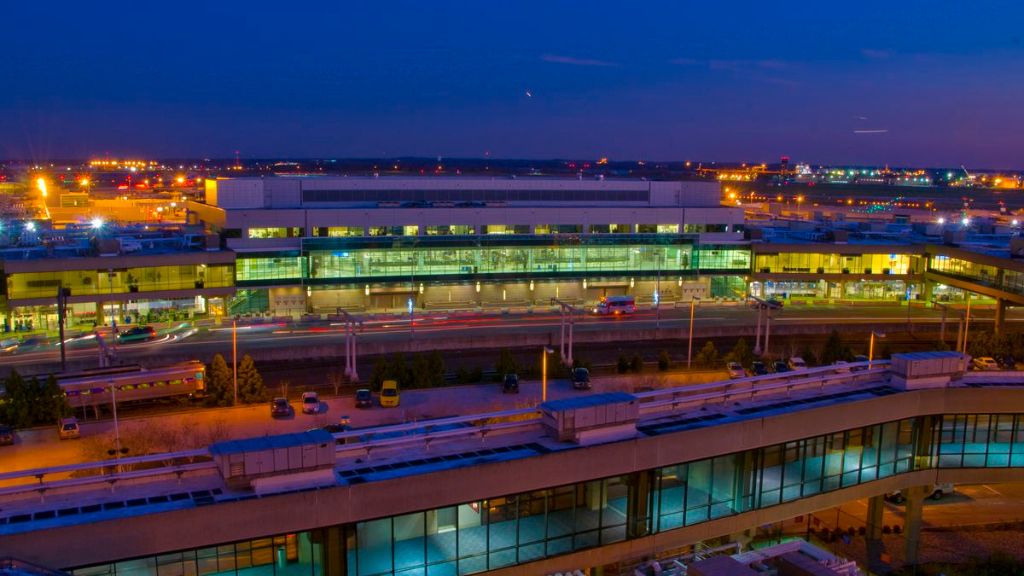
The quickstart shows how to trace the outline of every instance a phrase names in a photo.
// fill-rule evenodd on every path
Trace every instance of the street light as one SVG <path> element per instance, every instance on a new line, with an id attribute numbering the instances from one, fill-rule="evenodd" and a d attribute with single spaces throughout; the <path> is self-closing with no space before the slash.
<path id="1" fill-rule="evenodd" d="M 971 310 L 971 302 L 973 298 L 973 294 L 967 291 L 966 296 L 967 303 L 964 321 L 963 341 L 961 353 L 966 354 L 969 327 Z"/>
<path id="2" fill-rule="evenodd" d="M 547 356 L 555 351 L 552 348 L 545 346 L 542 352 L 542 402 L 546 402 L 547 396 Z"/>
<path id="3" fill-rule="evenodd" d="M 692 360 L 693 337 L 695 310 L 695 305 L 699 298 L 693 295 L 690 302 L 690 315 L 689 330 L 688 345 L 687 368 L 689 370 L 691 366 Z"/>
<path id="4" fill-rule="evenodd" d="M 871 369 L 873 360 L 873 356 L 875 337 L 882 338 L 886 338 L 886 334 L 877 332 L 872 330 L 870 335 L 869 348 L 868 360 L 869 364 L 868 368 Z"/>

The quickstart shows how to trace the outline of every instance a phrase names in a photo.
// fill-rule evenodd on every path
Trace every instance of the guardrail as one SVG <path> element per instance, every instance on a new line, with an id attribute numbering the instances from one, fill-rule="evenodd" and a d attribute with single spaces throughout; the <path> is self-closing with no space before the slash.
<path id="1" fill-rule="evenodd" d="M 740 396 L 747 398 L 802 389 L 814 388 L 876 380 L 888 370 L 888 361 L 875 361 L 868 370 L 867 362 L 742 378 L 718 382 L 643 392 L 634 395 L 640 402 L 641 414 L 651 414 L 726 402 Z M 336 455 L 341 458 L 357 452 L 369 458 L 374 451 L 411 444 L 422 444 L 428 451 L 432 443 L 460 437 L 478 436 L 484 439 L 491 434 L 536 427 L 540 422 L 541 415 L 538 407 L 435 419 L 334 433 Z M 112 487 L 120 481 L 199 471 L 216 468 L 213 460 L 194 462 L 198 458 L 210 458 L 209 449 L 193 450 L 116 459 L 0 473 L 0 483 L 22 479 L 26 482 L 0 488 L 0 496 L 29 492 L 38 492 L 94 484 L 108 484 Z M 99 473 L 81 477 L 46 480 L 49 476 L 95 470 Z M 146 465 L 155 463 L 164 465 L 128 471 L 117 471 L 126 466 Z M 998 372 L 974 374 L 999 378 Z M 1024 374 L 1016 376 L 1024 380 Z"/>
<path id="2" fill-rule="evenodd" d="M 798 389 L 818 388 L 820 392 L 827 386 L 872 381 L 888 371 L 888 366 L 847 372 L 838 372 L 834 369 L 810 373 L 810 370 L 788 373 L 788 376 L 768 375 L 676 389 L 671 392 L 663 391 L 656 396 L 669 396 L 665 398 L 653 399 L 640 404 L 640 413 L 647 414 L 662 411 L 667 407 L 672 411 L 689 407 L 701 407 L 713 403 L 725 403 L 740 397 L 753 400 L 756 396 L 782 392 L 787 394 Z"/>

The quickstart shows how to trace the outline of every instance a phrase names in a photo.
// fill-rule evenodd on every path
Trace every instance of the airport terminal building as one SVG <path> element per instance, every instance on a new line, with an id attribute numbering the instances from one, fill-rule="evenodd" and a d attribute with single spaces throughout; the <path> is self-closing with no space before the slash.
<path id="1" fill-rule="evenodd" d="M 736 298 L 745 291 L 745 277 L 750 271 L 750 252 L 744 237 L 742 209 L 722 206 L 717 182 L 496 178 L 416 178 L 276 177 L 208 180 L 205 204 L 189 205 L 197 219 L 217 227 L 236 256 L 236 296 L 232 313 L 268 311 L 275 314 L 332 312 L 338 308 L 404 310 L 411 301 L 417 309 L 487 306 L 517 307 L 549 302 L 552 296 L 576 303 L 594 302 L 604 295 L 634 293 L 640 302 L 658 297 L 663 302 L 701 298 Z"/>

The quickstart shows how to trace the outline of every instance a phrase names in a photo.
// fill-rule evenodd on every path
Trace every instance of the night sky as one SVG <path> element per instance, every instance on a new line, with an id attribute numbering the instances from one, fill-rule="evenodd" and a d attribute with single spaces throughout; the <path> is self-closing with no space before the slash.
<path id="1" fill-rule="evenodd" d="M 0 157 L 37 160 L 98 155 L 160 157 L 290 157 L 448 156 L 453 157 L 665 159 L 774 161 L 781 155 L 816 163 L 871 164 L 1021 168 L 1024 127 L 1024 4 L 933 0 L 916 2 L 666 2 L 623 8 L 640 2 L 304 2 L 120 2 L 32 2 L 11 0 L 0 8 Z"/>

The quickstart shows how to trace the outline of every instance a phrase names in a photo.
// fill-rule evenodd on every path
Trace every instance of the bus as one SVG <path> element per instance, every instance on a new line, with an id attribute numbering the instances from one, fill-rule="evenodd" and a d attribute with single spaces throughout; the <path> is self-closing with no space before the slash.
<path id="1" fill-rule="evenodd" d="M 117 403 L 134 402 L 181 396 L 192 398 L 204 398 L 206 389 L 205 365 L 197 359 L 173 365 L 146 369 L 138 365 L 110 367 L 57 375 L 56 379 L 72 408 L 94 407 L 112 403 L 111 388 L 115 389 Z"/>
<path id="2" fill-rule="evenodd" d="M 611 296 L 603 298 L 594 309 L 594 313 L 600 315 L 614 315 L 631 314 L 636 312 L 635 300 L 633 296 L 620 295 L 622 296 Z"/>

